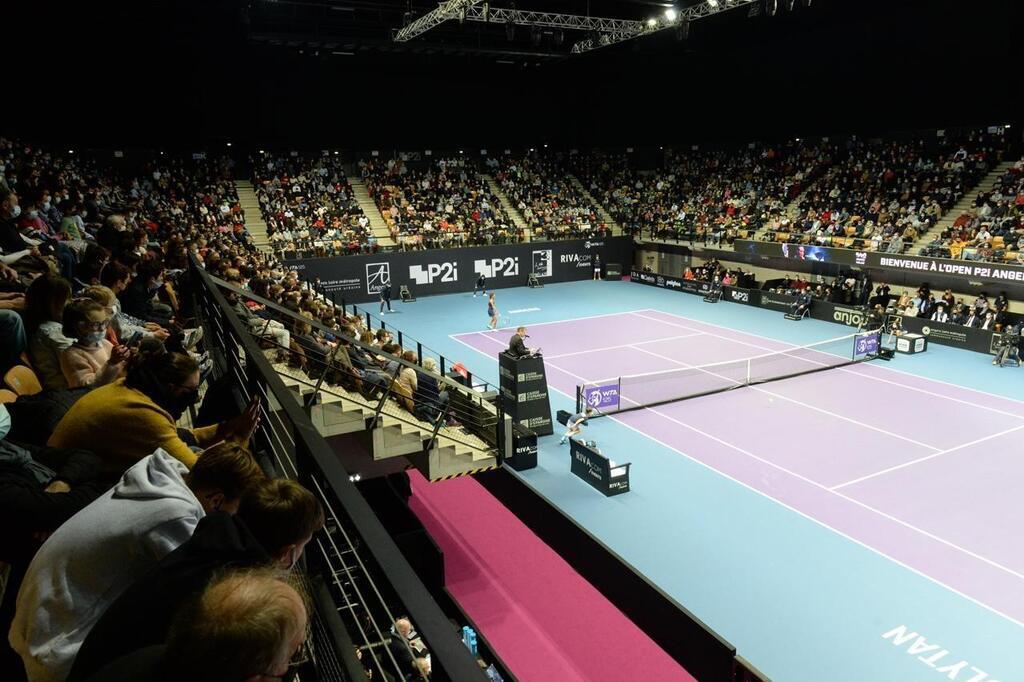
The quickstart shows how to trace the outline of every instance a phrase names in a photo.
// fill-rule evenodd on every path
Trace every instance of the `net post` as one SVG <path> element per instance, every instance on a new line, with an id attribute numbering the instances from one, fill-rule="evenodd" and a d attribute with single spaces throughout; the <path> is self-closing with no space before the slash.
<path id="1" fill-rule="evenodd" d="M 751 385 L 751 360 L 748 358 L 746 362 L 746 385 Z"/>
<path id="2" fill-rule="evenodd" d="M 582 402 L 583 388 L 581 385 L 577 385 L 576 388 L 575 413 L 578 414 L 582 412 Z"/>

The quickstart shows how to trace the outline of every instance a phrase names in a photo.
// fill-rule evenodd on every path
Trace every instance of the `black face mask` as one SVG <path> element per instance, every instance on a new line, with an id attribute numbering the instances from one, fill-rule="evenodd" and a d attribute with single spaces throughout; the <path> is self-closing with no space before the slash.
<path id="1" fill-rule="evenodd" d="M 199 393 L 198 389 L 193 389 L 181 394 L 170 393 L 168 397 L 168 404 L 162 405 L 172 417 L 177 422 L 187 409 L 197 403 L 199 398 Z"/>

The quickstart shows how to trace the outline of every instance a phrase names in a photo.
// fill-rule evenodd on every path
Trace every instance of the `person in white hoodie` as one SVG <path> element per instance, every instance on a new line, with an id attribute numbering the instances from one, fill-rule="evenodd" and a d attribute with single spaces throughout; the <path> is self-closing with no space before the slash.
<path id="1" fill-rule="evenodd" d="M 17 597 L 16 612 L 8 637 L 11 647 L 21 656 L 30 682 L 64 682 L 70 670 L 80 645 L 109 605 L 142 574 L 191 537 L 196 525 L 207 513 L 217 510 L 235 513 L 244 492 L 265 476 L 245 446 L 224 442 L 205 450 L 190 472 L 181 462 L 160 448 L 128 469 L 119 483 L 71 518 L 46 541 L 31 562 Z"/>

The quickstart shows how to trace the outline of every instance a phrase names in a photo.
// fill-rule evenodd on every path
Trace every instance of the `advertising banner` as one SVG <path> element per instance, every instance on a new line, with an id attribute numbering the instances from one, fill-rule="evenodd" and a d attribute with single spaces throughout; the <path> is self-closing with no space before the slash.
<path id="1" fill-rule="evenodd" d="M 592 407 L 596 410 L 601 410 L 610 409 L 617 410 L 619 407 L 619 383 L 616 381 L 598 385 L 584 387 L 584 398 L 586 405 Z"/>
<path id="2" fill-rule="evenodd" d="M 978 261 L 957 260 L 904 254 L 891 254 L 874 251 L 861 251 L 818 246 L 737 240 L 735 244 L 735 251 L 767 258 L 785 258 L 798 261 L 833 263 L 840 265 L 878 269 L 919 275 L 921 281 L 927 281 L 930 276 L 948 277 L 986 284 L 1024 284 L 1024 266 Z"/>
<path id="3" fill-rule="evenodd" d="M 902 329 L 907 332 L 921 334 L 930 341 L 938 344 L 962 348 L 982 353 L 995 354 L 999 334 L 989 330 L 983 330 L 954 324 L 938 322 L 920 318 L 903 316 L 901 320 Z"/>
<path id="4" fill-rule="evenodd" d="M 362 303 L 375 300 L 385 285 L 391 285 L 393 297 L 397 299 L 400 286 L 407 285 L 415 297 L 472 291 L 478 274 L 485 275 L 489 289 L 524 286 L 529 273 L 535 273 L 542 283 L 584 280 L 593 277 L 592 261 L 595 255 L 600 255 L 602 262 L 633 262 L 633 243 L 631 237 L 612 237 L 599 240 L 575 240 L 414 251 L 303 259 L 285 261 L 285 266 L 297 271 L 307 280 L 319 279 L 323 291 L 351 303 Z"/>
<path id="5" fill-rule="evenodd" d="M 853 359 L 858 360 L 877 355 L 880 347 L 880 333 L 878 331 L 859 335 L 856 338 Z"/>
<path id="6" fill-rule="evenodd" d="M 692 294 L 705 295 L 710 291 L 711 287 L 710 283 L 693 280 L 685 280 L 681 278 L 651 273 L 647 273 L 634 269 L 631 272 L 631 281 L 658 287 L 663 288 L 681 291 Z"/>

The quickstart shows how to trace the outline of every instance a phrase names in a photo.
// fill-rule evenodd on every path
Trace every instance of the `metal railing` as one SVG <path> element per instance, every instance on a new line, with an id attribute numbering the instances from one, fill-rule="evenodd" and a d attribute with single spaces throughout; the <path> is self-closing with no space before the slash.
<path id="1" fill-rule="evenodd" d="M 354 484 L 337 456 L 319 433 L 302 407 L 266 358 L 255 337 L 237 317 L 211 276 L 193 263 L 197 313 L 205 327 L 218 378 L 228 376 L 240 405 L 258 395 L 262 416 L 254 438 L 258 455 L 280 474 L 298 480 L 322 500 L 327 520 L 325 528 L 314 536 L 304 559 L 313 585 L 310 596 L 315 609 L 308 646 L 314 666 L 311 676 L 319 680 L 366 680 L 364 669 L 372 670 L 372 679 L 407 679 L 394 654 L 391 628 L 397 617 L 408 616 L 431 652 L 432 679 L 483 682 L 486 677 L 445 616 Z"/>

